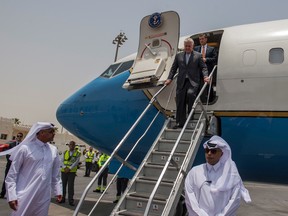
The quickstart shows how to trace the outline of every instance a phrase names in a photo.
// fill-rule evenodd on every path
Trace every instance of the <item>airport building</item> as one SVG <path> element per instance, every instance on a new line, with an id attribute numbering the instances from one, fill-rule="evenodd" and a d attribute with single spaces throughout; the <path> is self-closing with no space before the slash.
<path id="1" fill-rule="evenodd" d="M 16 136 L 20 131 L 24 134 L 24 138 L 27 135 L 32 125 L 24 125 L 20 123 L 15 123 L 15 119 L 0 117 L 0 144 L 3 144 L 11 140 L 14 140 Z M 64 132 L 59 132 L 59 128 L 55 134 L 54 140 L 52 144 L 55 144 L 60 154 L 66 150 L 68 148 L 66 144 L 70 142 L 71 140 L 75 141 L 78 146 L 79 146 L 81 151 L 90 146 L 78 138 L 71 134 L 66 131 Z"/>

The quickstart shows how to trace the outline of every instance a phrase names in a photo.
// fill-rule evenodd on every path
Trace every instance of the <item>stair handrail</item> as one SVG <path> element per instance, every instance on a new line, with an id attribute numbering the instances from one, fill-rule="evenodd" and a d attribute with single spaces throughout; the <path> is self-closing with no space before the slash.
<path id="1" fill-rule="evenodd" d="M 114 175 L 108 184 L 104 191 L 98 199 L 97 201 L 88 215 L 89 216 L 92 214 L 94 210 L 97 206 L 105 194 L 106 192 L 110 187 L 110 186 L 112 183 L 116 178 L 118 174 L 124 165 L 126 165 L 126 163 L 130 156 L 133 152 L 136 147 L 137 147 L 139 143 L 146 134 L 151 127 L 154 122 L 159 114 L 160 112 L 159 110 L 152 120 L 144 132 L 136 142 L 131 149 L 126 157 L 121 163 L 120 167 L 119 167 Z M 119 157 L 121 157 L 115 154 L 115 157 L 117 160 L 116 156 Z M 134 170 L 135 171 L 138 169 Z"/>
<path id="2" fill-rule="evenodd" d="M 206 81 L 195 100 L 191 110 L 185 123 L 176 141 L 174 146 L 171 151 L 167 160 L 162 171 L 152 192 L 150 195 L 145 209 L 144 216 L 148 216 L 152 202 L 162 180 L 166 172 L 174 154 L 178 145 L 191 118 L 199 102 L 202 110 L 203 110 L 206 121 L 209 121 L 208 116 L 206 112 L 200 99 L 200 97 L 203 93 L 207 85 L 207 83 Z M 216 68 L 216 64 L 209 76 L 209 80 L 212 77 L 214 72 Z"/>
<path id="3" fill-rule="evenodd" d="M 73 214 L 73 216 L 77 216 L 80 209 L 85 198 L 86 197 L 89 190 L 104 170 L 109 164 L 119 150 L 122 146 L 123 144 L 133 131 L 139 123 L 140 121 L 146 113 L 156 99 L 156 98 L 167 86 L 165 83 L 153 96 L 150 100 L 148 104 L 144 110 L 128 131 L 124 136 L 120 142 L 118 144 L 114 150 L 111 154 L 109 158 L 100 169 L 90 182 L 86 187 L 79 201 Z"/>
<path id="4" fill-rule="evenodd" d="M 198 141 L 192 137 L 198 136 L 197 135 L 198 133 L 198 131 L 196 135 L 196 128 L 198 129 L 202 118 L 203 112 L 202 114 L 201 112 L 199 120 L 200 119 L 197 123 L 196 122 L 195 129 L 192 134 L 191 137 L 190 145 L 184 158 L 181 167 L 180 166 L 178 174 L 174 182 L 178 182 L 181 177 L 187 175 L 186 171 L 185 171 L 187 167 L 187 159 L 190 158 L 191 160 L 191 157 L 188 157 L 189 153 L 190 153 L 192 148 L 194 149 L 195 147 L 195 143 L 193 146 L 192 143 L 196 141 L 194 140 Z M 174 184 L 171 190 L 171 192 L 168 198 L 167 197 L 168 203 L 170 199 L 173 195 L 175 193 L 171 193 L 175 190 L 176 184 Z M 167 204 L 166 205 L 163 211 L 167 210 L 166 209 Z"/>

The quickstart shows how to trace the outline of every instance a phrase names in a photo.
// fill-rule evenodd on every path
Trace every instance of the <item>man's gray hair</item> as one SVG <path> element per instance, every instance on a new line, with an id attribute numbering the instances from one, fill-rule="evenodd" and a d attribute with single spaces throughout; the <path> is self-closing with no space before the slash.
<path id="1" fill-rule="evenodd" d="M 184 44 L 187 43 L 192 43 L 193 46 L 194 44 L 194 40 L 191 38 L 189 37 L 184 40 Z"/>

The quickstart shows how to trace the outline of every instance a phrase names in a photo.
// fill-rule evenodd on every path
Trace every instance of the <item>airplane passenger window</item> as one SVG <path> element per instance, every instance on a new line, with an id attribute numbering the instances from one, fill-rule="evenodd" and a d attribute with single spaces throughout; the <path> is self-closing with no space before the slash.
<path id="1" fill-rule="evenodd" d="M 284 50 L 281 48 L 272 48 L 271 50 L 270 48 L 269 55 L 269 62 L 272 64 L 279 64 L 283 63 L 284 59 Z"/>
<path id="2" fill-rule="evenodd" d="M 130 60 L 132 61 L 123 62 L 119 68 L 117 69 L 113 75 L 114 76 L 115 76 L 123 72 L 128 70 L 132 67 L 134 60 Z"/>
<path id="3" fill-rule="evenodd" d="M 112 76 L 112 75 L 116 70 L 119 66 L 120 64 L 120 63 L 116 64 L 113 64 L 108 67 L 100 76 L 108 78 Z"/>

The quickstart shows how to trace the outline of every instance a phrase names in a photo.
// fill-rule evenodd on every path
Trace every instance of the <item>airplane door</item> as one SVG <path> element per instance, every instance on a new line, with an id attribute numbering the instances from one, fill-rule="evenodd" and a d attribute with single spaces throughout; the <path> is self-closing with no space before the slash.
<path id="1" fill-rule="evenodd" d="M 124 84 L 122 88 L 131 89 L 139 89 L 155 87 L 163 84 L 167 78 L 172 64 L 177 53 L 178 44 L 179 40 L 180 20 L 178 13 L 171 11 L 160 13 L 154 13 L 151 15 L 145 17 L 141 20 L 140 27 L 140 35 L 137 55 L 129 77 Z"/>

